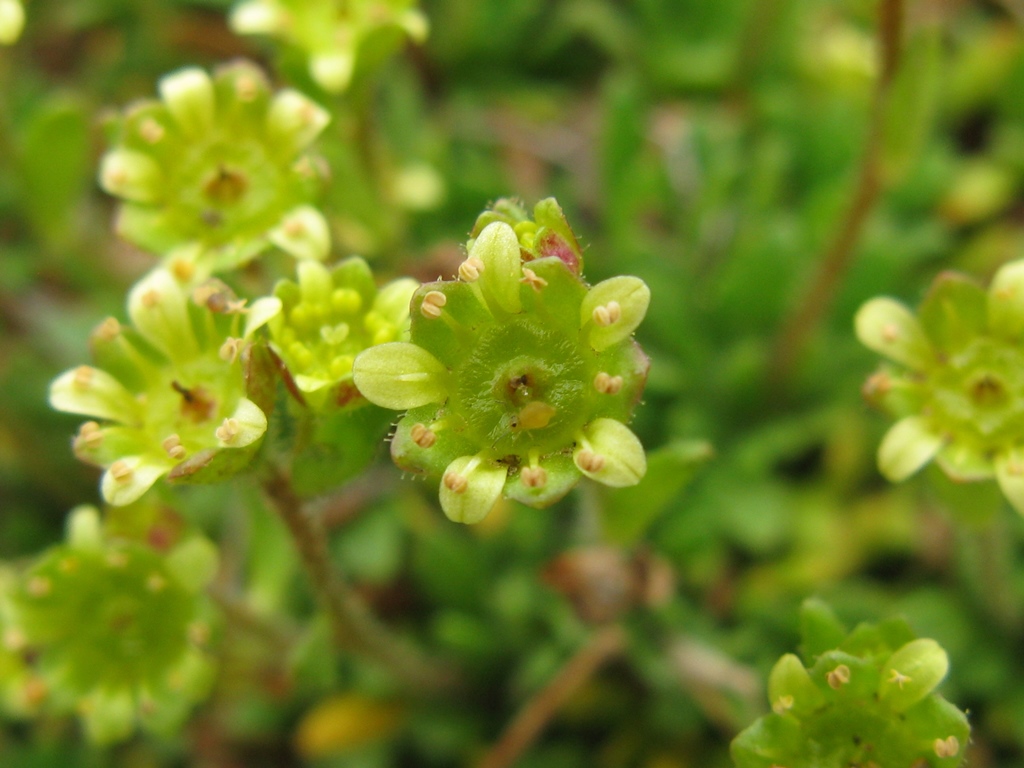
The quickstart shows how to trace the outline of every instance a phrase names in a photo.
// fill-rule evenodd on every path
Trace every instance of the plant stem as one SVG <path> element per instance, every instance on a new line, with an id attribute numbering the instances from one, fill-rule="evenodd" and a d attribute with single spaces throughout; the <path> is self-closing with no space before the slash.
<path id="1" fill-rule="evenodd" d="M 580 649 L 562 668 L 552 680 L 522 707 L 501 735 L 497 742 L 479 763 L 477 768 L 507 768 L 513 765 L 535 741 L 548 723 L 574 692 L 594 674 L 607 661 L 621 652 L 625 648 L 626 634 L 619 625 L 610 625 L 595 633 L 587 644 Z"/>
<path id="2" fill-rule="evenodd" d="M 331 621 L 335 641 L 339 648 L 360 654 L 381 664 L 413 689 L 436 692 L 454 687 L 458 683 L 454 671 L 440 666 L 423 656 L 418 650 L 395 636 L 373 615 L 331 563 L 325 530 L 319 517 L 309 513 L 292 487 L 288 476 L 276 467 L 263 483 L 264 491 L 290 532 L 307 575 Z"/>
<path id="3" fill-rule="evenodd" d="M 891 87 L 900 59 L 904 17 L 904 0 L 881 0 L 879 11 L 879 74 L 876 82 L 868 125 L 866 141 L 853 197 L 831 240 L 827 244 L 818 261 L 818 268 L 805 294 L 783 323 L 771 356 L 770 383 L 777 393 L 783 392 L 793 376 L 794 370 L 812 334 L 822 323 L 841 285 L 841 281 L 852 261 L 865 224 L 875 207 L 882 189 L 882 148 Z"/>

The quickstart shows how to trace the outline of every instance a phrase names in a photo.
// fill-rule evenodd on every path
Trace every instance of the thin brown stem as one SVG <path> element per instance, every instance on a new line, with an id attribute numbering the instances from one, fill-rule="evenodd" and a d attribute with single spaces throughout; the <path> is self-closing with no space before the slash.
<path id="1" fill-rule="evenodd" d="M 852 261 L 865 224 L 876 205 L 882 190 L 882 154 L 885 124 L 888 111 L 891 85 L 899 66 L 905 9 L 903 0 L 881 0 L 879 8 L 879 71 L 869 118 L 865 146 L 853 196 L 849 206 L 817 262 L 817 271 L 801 300 L 785 320 L 771 356 L 770 381 L 777 392 L 785 389 L 813 333 L 822 323 Z"/>
<path id="2" fill-rule="evenodd" d="M 575 691 L 594 675 L 601 666 L 624 650 L 626 639 L 625 633 L 619 625 L 611 625 L 600 630 L 572 657 L 552 680 L 532 698 L 528 700 L 503 732 L 500 738 L 479 763 L 477 768 L 507 768 L 513 765 L 536 740 L 555 715 Z"/>
<path id="3" fill-rule="evenodd" d="M 416 649 L 392 634 L 370 611 L 332 564 L 327 545 L 327 537 L 320 517 L 310 513 L 292 487 L 288 476 L 277 470 L 264 479 L 264 491 L 290 532 L 309 580 L 331 621 L 335 640 L 339 648 L 353 652 L 378 662 L 416 691 L 436 691 L 452 688 L 458 682 L 454 672 L 427 659 Z"/>

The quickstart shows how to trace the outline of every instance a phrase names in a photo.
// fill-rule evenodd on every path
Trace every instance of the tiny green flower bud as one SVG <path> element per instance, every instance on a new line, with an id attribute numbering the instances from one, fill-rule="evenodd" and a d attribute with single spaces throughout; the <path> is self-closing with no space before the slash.
<path id="1" fill-rule="evenodd" d="M 94 507 L 89 505 L 83 505 L 71 510 L 66 526 L 67 530 L 66 536 L 70 546 L 77 549 L 97 550 L 102 546 L 102 527 L 98 510 Z"/>
<path id="2" fill-rule="evenodd" d="M 883 676 L 878 692 L 880 699 L 897 712 L 905 711 L 932 692 L 947 674 L 949 664 L 947 653 L 932 639 L 919 639 L 910 642 L 895 651 L 882 666 Z"/>

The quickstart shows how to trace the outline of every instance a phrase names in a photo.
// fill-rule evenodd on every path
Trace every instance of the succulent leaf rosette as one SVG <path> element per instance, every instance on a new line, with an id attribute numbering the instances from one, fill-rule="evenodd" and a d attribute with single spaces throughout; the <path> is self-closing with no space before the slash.
<path id="1" fill-rule="evenodd" d="M 200 537 L 188 538 L 164 554 L 140 543 L 108 539 L 102 532 L 96 509 L 80 506 L 69 517 L 67 542 L 42 553 L 22 575 L 11 594 L 13 629 L 8 631 L 8 643 L 33 661 L 44 696 L 53 710 L 74 709 L 82 716 L 89 736 L 98 743 L 127 738 L 137 721 L 158 732 L 179 725 L 193 704 L 205 695 L 212 680 L 213 665 L 202 649 L 209 636 L 209 624 L 203 620 L 203 589 L 214 576 L 218 557 L 212 544 Z"/>
<path id="2" fill-rule="evenodd" d="M 107 502 L 120 506 L 132 503 L 164 475 L 181 482 L 219 481 L 247 466 L 263 438 L 273 397 L 261 348 L 250 343 L 253 332 L 281 309 L 279 299 L 266 297 L 248 307 L 216 281 L 198 287 L 192 300 L 169 272 L 160 269 L 140 281 L 129 294 L 128 311 L 133 327 L 126 327 L 109 317 L 93 333 L 93 350 L 99 366 L 79 366 L 62 374 L 51 384 L 49 398 L 53 408 L 94 418 L 82 425 L 72 445 L 78 458 L 105 468 L 100 487 Z"/>
<path id="3" fill-rule="evenodd" d="M 415 0 L 246 0 L 235 7 L 230 17 L 231 28 L 238 34 L 262 34 L 281 39 L 307 56 L 310 75 L 317 84 L 328 92 L 338 93 L 347 89 L 354 73 L 361 47 L 375 33 L 391 29 L 403 32 L 416 42 L 426 40 L 429 25 L 425 16 L 416 6 Z"/>
<path id="4" fill-rule="evenodd" d="M 903 619 L 857 626 L 849 636 L 828 609 L 811 599 L 803 610 L 804 640 L 802 657 L 788 653 L 776 663 L 769 676 L 768 691 L 772 711 L 735 737 L 730 749 L 737 768 L 838 768 L 855 765 L 867 768 L 955 768 L 962 764 L 971 731 L 965 714 L 934 691 L 948 672 L 948 655 L 934 639 L 917 638 Z"/>
<path id="5" fill-rule="evenodd" d="M 284 363 L 305 404 L 315 408 L 336 407 L 365 403 L 352 381 L 353 361 L 358 353 L 375 344 L 409 339 L 409 303 L 420 282 L 410 278 L 400 278 L 378 289 L 368 264 L 360 257 L 352 257 L 331 268 L 314 261 L 300 262 L 297 267 L 298 281 L 283 280 L 276 285 L 274 293 L 281 303 L 282 311 L 268 322 L 272 346 Z"/>
<path id="6" fill-rule="evenodd" d="M 485 224 L 471 241 L 457 279 L 424 284 L 412 298 L 410 341 L 381 344 L 368 349 L 355 359 L 354 383 L 368 400 L 386 408 L 409 411 L 399 421 L 390 447 L 396 464 L 409 471 L 441 477 L 440 502 L 449 519 L 470 524 L 483 519 L 502 494 L 531 506 L 544 507 L 564 496 L 584 475 L 610 486 L 637 484 L 647 470 L 643 446 L 626 424 L 645 384 L 649 362 L 631 336 L 648 309 L 649 289 L 638 277 L 616 277 L 589 288 L 577 271 L 582 260 L 551 255 L 534 258 L 508 221 L 497 219 Z M 554 200 L 544 204 L 568 230 Z"/>
<path id="7" fill-rule="evenodd" d="M 100 186 L 123 201 L 117 219 L 118 234 L 145 249 L 165 256 L 179 278 L 201 278 L 246 262 L 273 244 L 299 258 L 325 259 L 331 245 L 328 225 L 322 214 L 311 204 L 321 180 L 320 160 L 304 152 L 329 122 L 329 114 L 309 98 L 290 88 L 273 94 L 263 73 L 250 63 L 238 62 L 221 68 L 212 77 L 199 68 L 185 68 L 162 78 L 159 84 L 160 99 L 141 102 L 128 109 L 118 124 L 116 144 L 101 160 Z"/>
<path id="8" fill-rule="evenodd" d="M 873 350 L 882 354 L 898 366 L 887 366 L 869 379 L 864 388 L 866 398 L 899 418 L 883 439 L 878 456 L 879 470 L 891 481 L 902 481 L 934 458 L 947 475 L 957 481 L 977 481 L 995 478 L 1005 496 L 1021 514 L 1024 510 L 1024 260 L 1000 268 L 987 292 L 965 276 L 947 272 L 938 277 L 915 315 L 901 303 L 886 297 L 872 299 L 859 310 L 854 322 L 859 340 Z"/>

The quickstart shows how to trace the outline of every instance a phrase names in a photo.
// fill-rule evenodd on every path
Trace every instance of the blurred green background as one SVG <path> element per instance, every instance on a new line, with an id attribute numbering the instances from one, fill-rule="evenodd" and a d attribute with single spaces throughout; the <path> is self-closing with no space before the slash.
<path id="1" fill-rule="evenodd" d="M 300 631 L 312 609 L 281 528 L 253 496 L 235 488 L 189 491 L 165 500 L 223 542 L 226 583 L 242 583 L 278 633 L 269 638 L 225 623 L 216 693 L 177 740 L 138 739 L 107 751 L 83 747 L 72 721 L 8 722 L 0 732 L 0 764 L 7 766 L 468 766 L 495 738 L 520 702 L 545 683 L 590 633 L 551 561 L 596 543 L 592 506 L 646 513 L 616 537 L 672 573 L 672 598 L 626 615 L 630 650 L 576 693 L 520 765 L 673 768 L 728 766 L 727 742 L 766 707 L 762 681 L 775 659 L 797 645 L 797 607 L 810 594 L 825 598 L 848 623 L 899 614 L 949 650 L 952 671 L 941 691 L 972 717 L 971 767 L 1024 765 L 1024 523 L 989 485 L 955 486 L 933 468 L 897 488 L 882 481 L 873 457 L 888 420 L 864 406 L 858 390 L 878 361 L 853 338 L 851 317 L 861 302 L 883 293 L 916 305 L 935 273 L 955 268 L 985 280 L 1004 262 L 1024 256 L 1024 8 L 1016 2 L 907 0 L 899 69 L 882 109 L 873 117 L 879 71 L 878 3 L 864 0 L 427 0 L 432 35 L 424 47 L 408 47 L 345 96 L 331 99 L 264 41 L 238 38 L 225 25 L 229 2 L 170 0 L 29 0 L 24 37 L 0 53 L 0 557 L 17 562 L 59 539 L 68 509 L 97 499 L 97 471 L 75 462 L 68 443 L 78 420 L 49 410 L 46 389 L 54 375 L 87 359 L 87 333 L 105 315 L 123 316 L 125 290 L 154 263 L 110 232 L 114 206 L 94 182 L 106 113 L 154 94 L 157 78 L 176 67 L 247 57 L 329 105 L 338 115 L 320 146 L 335 176 L 321 204 L 334 228 L 336 257 L 361 253 L 385 276 L 448 277 L 477 213 L 500 196 L 557 197 L 586 248 L 588 279 L 635 273 L 653 287 L 651 310 L 636 336 L 653 361 L 649 386 L 633 427 L 664 465 L 636 496 L 574 494 L 551 510 L 502 509 L 479 530 L 444 522 L 426 484 L 401 482 L 384 457 L 368 478 L 326 501 L 336 558 L 381 614 L 472 671 L 476 687 L 464 701 L 394 702 L 386 680 L 351 659 L 332 660 L 317 632 Z M 800 354 L 785 355 L 783 331 L 837 237 L 851 247 L 851 263 Z M 853 238 L 839 235 L 859 185 L 873 118 L 879 192 Z M 332 717 L 360 724 L 353 733 L 322 741 Z M 248 286 L 266 278 L 257 265 L 242 276 Z"/>

